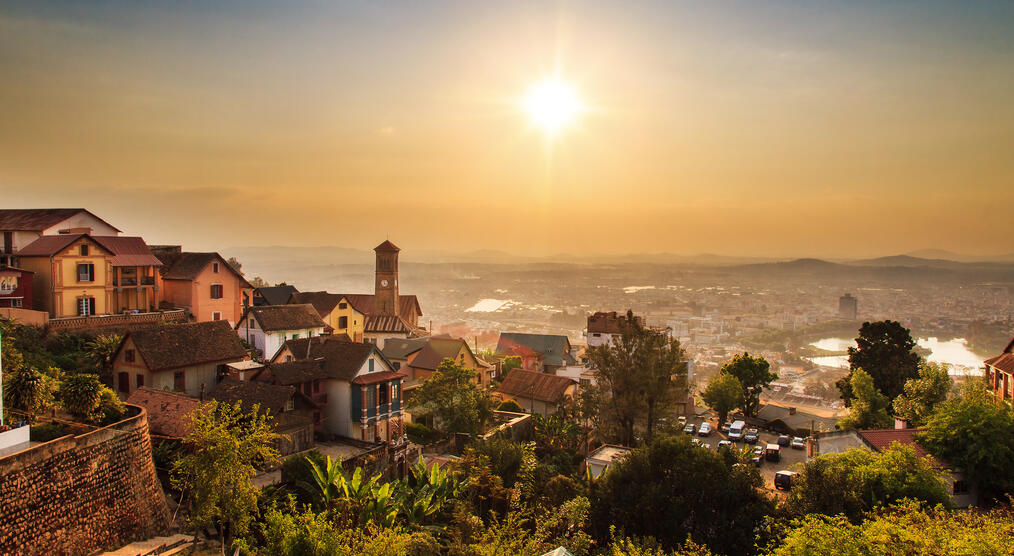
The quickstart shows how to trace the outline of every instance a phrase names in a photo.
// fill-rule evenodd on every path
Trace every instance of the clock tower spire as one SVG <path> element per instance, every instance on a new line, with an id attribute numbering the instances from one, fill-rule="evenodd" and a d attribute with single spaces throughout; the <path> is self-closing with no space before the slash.
<path id="1" fill-rule="evenodd" d="M 374 249 L 376 256 L 376 272 L 374 312 L 379 315 L 388 315 L 399 316 L 398 262 L 398 255 L 401 250 L 387 239 Z"/>

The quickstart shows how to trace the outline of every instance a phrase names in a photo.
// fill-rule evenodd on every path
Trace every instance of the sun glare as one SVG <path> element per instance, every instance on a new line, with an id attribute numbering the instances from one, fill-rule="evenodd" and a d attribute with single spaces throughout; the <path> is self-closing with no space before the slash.
<path id="1" fill-rule="evenodd" d="M 553 78 L 534 85 L 529 90 L 524 101 L 524 108 L 533 123 L 548 133 L 554 133 L 566 125 L 573 121 L 582 108 L 580 100 L 572 87 L 561 81 Z"/>

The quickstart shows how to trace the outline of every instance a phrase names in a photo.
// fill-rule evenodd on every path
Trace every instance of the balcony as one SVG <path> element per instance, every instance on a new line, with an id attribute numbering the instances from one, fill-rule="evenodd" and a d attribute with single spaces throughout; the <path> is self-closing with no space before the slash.
<path id="1" fill-rule="evenodd" d="M 155 284 L 154 277 L 148 276 L 137 277 L 131 276 L 122 276 L 120 277 L 114 277 L 113 284 L 116 287 L 149 286 L 154 286 Z"/>
<path id="2" fill-rule="evenodd" d="M 50 319 L 48 325 L 50 329 L 59 330 L 91 329 L 107 327 L 123 327 L 132 325 L 162 323 L 185 322 L 187 317 L 184 309 L 157 312 L 85 316 Z"/>

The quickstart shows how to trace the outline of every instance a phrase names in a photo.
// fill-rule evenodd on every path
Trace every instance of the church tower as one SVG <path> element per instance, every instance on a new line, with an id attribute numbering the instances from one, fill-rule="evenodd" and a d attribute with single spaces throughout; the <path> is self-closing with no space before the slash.
<path id="1" fill-rule="evenodd" d="M 400 249 L 391 242 L 387 240 L 375 248 L 376 258 L 376 274 L 374 312 L 378 315 L 399 315 L 398 263 L 398 256 Z"/>

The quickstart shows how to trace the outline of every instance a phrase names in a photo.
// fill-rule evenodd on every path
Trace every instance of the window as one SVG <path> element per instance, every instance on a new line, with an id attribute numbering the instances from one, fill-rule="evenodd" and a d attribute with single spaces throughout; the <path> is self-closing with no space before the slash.
<path id="1" fill-rule="evenodd" d="M 373 372 L 375 368 L 375 361 L 371 358 L 368 363 L 368 368 L 369 372 Z"/>
<path id="2" fill-rule="evenodd" d="M 399 361 L 395 361 L 394 364 L 394 366 L 396 370 L 400 370 L 401 368 L 401 362 Z"/>
<path id="3" fill-rule="evenodd" d="M 400 400 L 399 387 L 399 383 L 391 383 L 391 400 L 394 401 Z"/>
<path id="4" fill-rule="evenodd" d="M 256 329 L 257 328 L 257 324 L 255 320 L 251 317 L 248 317 L 247 322 L 248 328 L 252 329 Z"/>
<path id="5" fill-rule="evenodd" d="M 89 254 L 89 247 L 87 244 L 84 244 L 80 245 L 79 250 L 80 256 L 88 256 Z"/>
<path id="6" fill-rule="evenodd" d="M 212 266 L 213 266 L 213 273 L 219 273 L 219 264 L 218 262 L 214 262 Z"/>
<path id="7" fill-rule="evenodd" d="M 601 334 L 599 333 L 593 333 L 593 337 L 596 337 L 597 338 L 601 336 Z"/>
<path id="8" fill-rule="evenodd" d="M 379 384 L 378 387 L 378 393 L 379 397 L 378 402 L 380 404 L 387 404 L 389 400 L 388 399 L 388 386 L 385 384 Z"/>
<path id="9" fill-rule="evenodd" d="M 185 391 L 185 373 L 182 371 L 176 371 L 174 374 L 173 386 L 174 390 L 179 391 Z"/>
<path id="10" fill-rule="evenodd" d="M 956 495 L 968 494 L 969 488 L 967 481 L 961 480 L 955 480 L 953 484 L 953 494 Z"/>
<path id="11" fill-rule="evenodd" d="M 78 316 L 87 316 L 95 314 L 95 298 L 91 297 L 83 297 L 78 299 Z"/>
<path id="12" fill-rule="evenodd" d="M 136 387 L 139 388 L 144 386 L 144 375 L 139 373 L 140 374 L 136 374 Z"/>
<path id="13" fill-rule="evenodd" d="M 341 309 L 347 309 L 348 304 L 346 303 L 339 303 L 338 308 Z"/>
<path id="14" fill-rule="evenodd" d="M 321 423 L 321 412 L 319 411 L 314 411 L 313 414 L 313 420 L 315 424 L 317 424 Z"/>
<path id="15" fill-rule="evenodd" d="M 212 284 L 210 288 L 210 294 L 212 299 L 219 299 L 223 298 L 223 286 L 220 284 Z"/>
<path id="16" fill-rule="evenodd" d="M 343 329 L 347 328 L 348 326 L 348 317 L 346 316 L 340 316 L 338 322 L 338 328 Z"/>
<path id="17" fill-rule="evenodd" d="M 129 373 L 125 372 L 118 372 L 118 388 L 120 392 L 129 392 L 130 386 Z"/>
<path id="18" fill-rule="evenodd" d="M 285 360 L 286 362 L 290 362 L 293 361 L 293 356 L 291 355 L 286 355 Z"/>
<path id="19" fill-rule="evenodd" d="M 129 349 L 125 351 L 125 361 L 129 363 L 131 363 L 135 362 L 135 350 L 131 349 Z"/>
<path id="20" fill-rule="evenodd" d="M 291 339 L 296 339 L 300 338 L 300 334 L 298 333 L 291 335 Z"/>
<path id="21" fill-rule="evenodd" d="M 222 313 L 219 311 L 216 311 L 212 312 L 212 320 L 214 321 L 218 321 L 222 319 Z"/>
<path id="22" fill-rule="evenodd" d="M 293 411 L 294 409 L 294 402 L 292 398 L 289 398 L 286 402 L 284 411 Z"/>
<path id="23" fill-rule="evenodd" d="M 78 282 L 94 282 L 94 264 L 90 263 L 82 263 L 77 265 L 77 270 Z"/>

